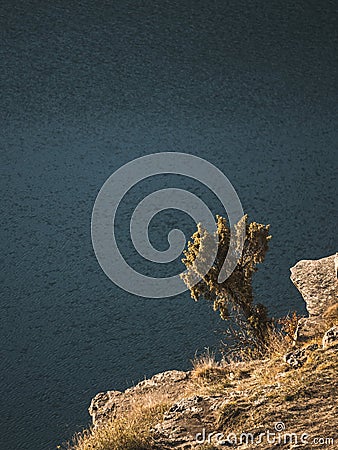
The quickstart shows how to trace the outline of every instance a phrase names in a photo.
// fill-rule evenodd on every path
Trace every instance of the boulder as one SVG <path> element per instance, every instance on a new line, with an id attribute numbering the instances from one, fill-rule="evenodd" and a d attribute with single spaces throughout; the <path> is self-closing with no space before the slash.
<path id="1" fill-rule="evenodd" d="M 115 416 L 117 408 L 118 403 L 123 392 L 117 391 L 108 391 L 104 393 L 98 393 L 92 400 L 90 405 L 88 409 L 89 413 L 92 418 L 92 422 L 95 427 L 97 425 L 106 419 Z"/>
<path id="2" fill-rule="evenodd" d="M 290 269 L 291 273 L 291 279 L 301 294 L 306 304 L 306 308 L 309 314 L 309 318 L 303 318 L 299 320 L 295 336 L 296 342 L 305 342 L 317 336 L 323 334 L 332 321 L 338 319 L 338 283 L 337 278 L 338 258 L 337 254 L 317 260 L 303 260 L 298 262 L 295 266 Z"/>
<path id="3" fill-rule="evenodd" d="M 335 326 L 331 328 L 324 334 L 322 342 L 323 348 L 325 350 L 330 349 L 328 348 L 338 347 L 338 326 Z"/>
<path id="4" fill-rule="evenodd" d="M 163 420 L 152 429 L 157 442 L 161 448 L 169 448 L 190 449 L 201 448 L 197 438 L 203 430 L 213 431 L 216 412 L 224 401 L 221 395 L 211 396 L 205 396 L 195 395 L 195 396 L 184 398 L 174 404 L 164 413 Z"/>
<path id="5" fill-rule="evenodd" d="M 318 345 L 316 344 L 312 344 L 312 345 L 289 352 L 285 355 L 284 356 L 284 361 L 292 367 L 294 368 L 298 368 L 303 366 L 303 365 L 306 361 L 310 352 L 311 352 L 318 349 Z"/>
<path id="6" fill-rule="evenodd" d="M 314 338 L 317 338 L 323 335 L 323 333 L 327 330 L 328 326 L 326 318 L 309 317 L 311 318 L 303 318 L 299 319 L 296 330 L 294 338 L 296 343 L 305 343 L 309 341 Z"/>
<path id="7" fill-rule="evenodd" d="M 337 270 L 337 254 L 317 260 L 303 260 L 298 262 L 295 266 L 290 269 L 291 273 L 291 279 L 301 294 L 306 304 L 306 307 L 310 317 L 321 317 L 326 311 L 331 306 L 338 302 L 338 293 Z"/>

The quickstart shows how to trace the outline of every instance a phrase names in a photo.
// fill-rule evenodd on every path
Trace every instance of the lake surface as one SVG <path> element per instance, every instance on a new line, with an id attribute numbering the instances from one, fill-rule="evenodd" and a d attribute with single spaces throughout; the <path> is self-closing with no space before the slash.
<path id="1" fill-rule="evenodd" d="M 256 300 L 265 303 L 273 315 L 283 315 L 294 309 L 304 313 L 303 301 L 289 279 L 289 268 L 299 260 L 319 258 L 337 252 L 337 132 L 335 120 L 337 115 L 337 60 L 336 56 L 337 30 L 333 2 L 268 2 L 192 2 L 61 2 L 23 1 L 1 2 L 1 132 L 0 136 L 2 209 L 0 342 L 2 419 L 0 425 L 0 448 L 8 450 L 52 449 L 90 422 L 86 409 L 92 397 L 99 391 L 125 388 L 149 375 L 169 369 L 188 369 L 196 351 L 218 347 L 225 326 L 205 302 L 194 303 L 187 292 L 175 298 L 141 299 L 118 288 L 105 276 L 97 262 L 91 245 L 90 226 L 93 203 L 104 181 L 123 164 L 149 153 L 169 151 L 187 152 L 205 158 L 224 172 L 235 188 L 250 219 L 271 224 L 272 240 L 267 258 L 255 278 Z M 120 207 L 116 230 L 123 255 L 140 270 L 154 270 L 136 256 L 129 238 L 129 216 L 139 201 L 156 188 L 174 186 L 197 192 L 215 214 L 221 211 L 212 193 L 188 179 L 172 176 L 165 180 L 161 176 L 135 186 Z M 154 219 L 149 235 L 158 249 L 164 249 L 169 229 L 180 228 L 189 238 L 195 226 L 182 214 L 169 210 Z M 183 270 L 179 261 L 171 269 Z"/>

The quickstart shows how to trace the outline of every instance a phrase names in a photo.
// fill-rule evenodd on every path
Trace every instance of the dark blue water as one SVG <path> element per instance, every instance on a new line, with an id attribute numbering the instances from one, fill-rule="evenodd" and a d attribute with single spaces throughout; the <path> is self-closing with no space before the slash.
<path id="1" fill-rule="evenodd" d="M 90 235 L 91 210 L 99 189 L 110 174 L 131 159 L 154 152 L 171 151 L 188 152 L 205 158 L 225 172 L 237 191 L 244 208 L 253 220 L 271 224 L 271 249 L 255 280 L 256 299 L 267 304 L 273 314 L 282 315 L 293 309 L 304 312 L 301 298 L 289 280 L 289 269 L 298 259 L 323 257 L 337 251 L 337 183 L 337 135 L 335 120 L 337 113 L 337 18 L 334 1 L 267 2 L 223 1 L 202 2 L 60 1 L 51 2 L 14 0 L 1 2 L 1 27 L 1 138 L 1 312 L 0 316 L 1 394 L 0 448 L 8 450 L 51 449 L 88 423 L 87 407 L 92 397 L 100 390 L 120 389 L 164 369 L 187 369 L 196 350 L 218 345 L 222 325 L 206 303 L 194 303 L 187 293 L 171 299 L 140 299 L 119 289 L 102 272 L 93 253 Z M 153 242 L 161 248 L 170 226 L 181 228 L 189 235 L 194 226 L 183 216 L 170 211 L 155 220 L 151 230 Z M 151 181 L 130 193 L 130 202 L 122 203 L 118 231 L 124 253 L 134 260 L 128 236 L 128 209 L 152 189 Z M 167 183 L 188 189 L 197 188 L 187 180 L 173 178 Z M 220 212 L 211 194 L 199 189 L 214 213 Z"/>

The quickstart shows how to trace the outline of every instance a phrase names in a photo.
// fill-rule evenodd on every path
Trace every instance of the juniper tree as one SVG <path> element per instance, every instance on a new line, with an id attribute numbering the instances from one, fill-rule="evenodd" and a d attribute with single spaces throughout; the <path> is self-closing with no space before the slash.
<path id="1" fill-rule="evenodd" d="M 213 303 L 213 309 L 219 312 L 221 318 L 225 320 L 232 319 L 240 328 L 253 337 L 255 343 L 263 343 L 271 321 L 268 317 L 267 310 L 263 304 L 254 304 L 252 281 L 253 274 L 257 271 L 257 264 L 263 262 L 268 248 L 268 243 L 271 237 L 269 233 L 269 225 L 265 225 L 254 222 L 249 223 L 246 214 L 231 231 L 234 235 L 233 238 L 238 239 L 239 228 L 244 226 L 244 236 L 243 249 L 240 255 L 236 257 L 235 268 L 229 277 L 222 282 L 219 281 L 219 275 L 229 251 L 230 237 L 230 229 L 225 218 L 217 215 L 217 228 L 216 235 L 212 235 L 199 224 L 197 230 L 189 241 L 182 260 L 187 269 L 181 276 L 191 293 L 191 297 L 196 301 L 203 297 Z M 214 262 L 206 274 L 201 277 L 201 273 L 196 262 L 197 257 L 211 238 L 218 240 L 217 254 Z M 202 279 L 196 283 L 197 278 Z"/>

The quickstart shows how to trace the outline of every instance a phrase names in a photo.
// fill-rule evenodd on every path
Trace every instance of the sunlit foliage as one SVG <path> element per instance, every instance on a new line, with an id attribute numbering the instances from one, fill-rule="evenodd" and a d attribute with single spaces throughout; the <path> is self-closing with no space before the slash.
<path id="1" fill-rule="evenodd" d="M 241 327 L 245 327 L 247 332 L 252 335 L 258 340 L 264 341 L 264 337 L 270 323 L 265 305 L 255 304 L 253 296 L 252 279 L 254 273 L 257 269 L 257 264 L 263 262 L 268 248 L 268 244 L 271 237 L 269 233 L 269 225 L 265 225 L 254 222 L 249 223 L 246 214 L 231 231 L 225 218 L 217 215 L 217 230 L 218 246 L 216 259 L 206 274 L 201 277 L 199 266 L 196 262 L 198 256 L 208 245 L 208 240 L 215 238 L 199 224 L 196 232 L 194 233 L 182 260 L 187 269 L 182 275 L 182 279 L 190 290 L 192 298 L 197 301 L 202 297 L 212 302 L 214 310 L 219 312 L 222 319 L 232 319 Z M 227 256 L 230 242 L 230 234 L 234 232 L 233 239 L 240 239 L 239 229 L 245 226 L 245 233 L 243 251 L 236 257 L 237 261 L 236 267 L 228 278 L 219 283 L 219 275 Z"/>

